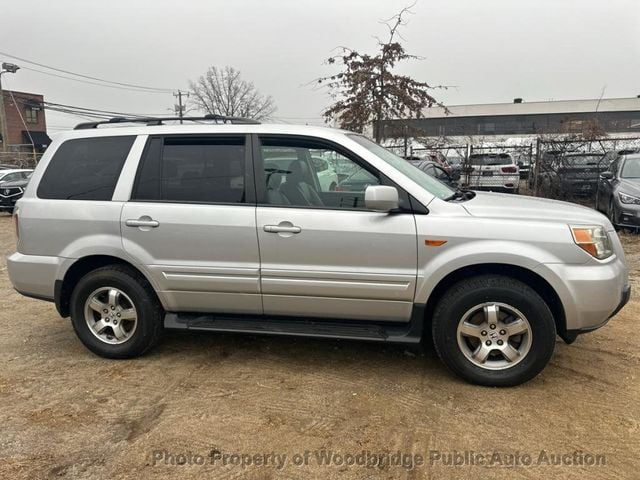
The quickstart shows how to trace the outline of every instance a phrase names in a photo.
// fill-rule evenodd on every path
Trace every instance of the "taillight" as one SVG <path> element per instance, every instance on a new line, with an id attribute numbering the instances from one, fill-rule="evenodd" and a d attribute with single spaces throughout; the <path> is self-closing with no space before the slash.
<path id="1" fill-rule="evenodd" d="M 19 217 L 18 210 L 16 209 L 13 215 L 16 235 L 17 240 L 19 240 Z"/>
<path id="2" fill-rule="evenodd" d="M 502 167 L 501 169 L 503 173 L 517 173 L 517 167 L 513 166 L 508 166 L 506 167 Z"/>

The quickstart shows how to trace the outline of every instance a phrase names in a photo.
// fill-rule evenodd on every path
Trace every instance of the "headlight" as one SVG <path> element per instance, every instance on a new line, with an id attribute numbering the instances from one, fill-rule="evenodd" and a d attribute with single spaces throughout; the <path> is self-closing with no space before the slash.
<path id="1" fill-rule="evenodd" d="M 640 205 L 640 198 L 623 193 L 622 192 L 618 192 L 619 197 L 621 202 L 625 204 L 633 204 Z"/>
<path id="2" fill-rule="evenodd" d="M 571 231 L 575 242 L 578 246 L 597 259 L 603 259 L 607 258 L 613 254 L 612 244 L 604 226 L 570 226 Z"/>

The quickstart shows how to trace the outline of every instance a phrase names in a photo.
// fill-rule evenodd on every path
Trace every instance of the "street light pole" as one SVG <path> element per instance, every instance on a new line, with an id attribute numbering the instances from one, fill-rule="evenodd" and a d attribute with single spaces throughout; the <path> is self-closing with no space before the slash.
<path id="1" fill-rule="evenodd" d="M 4 93 L 2 89 L 2 85 L 1 81 L 3 73 L 15 73 L 20 67 L 14 64 L 3 62 L 0 71 L 0 132 L 2 136 L 2 148 L 4 152 L 8 152 L 8 128 L 4 103 Z"/>

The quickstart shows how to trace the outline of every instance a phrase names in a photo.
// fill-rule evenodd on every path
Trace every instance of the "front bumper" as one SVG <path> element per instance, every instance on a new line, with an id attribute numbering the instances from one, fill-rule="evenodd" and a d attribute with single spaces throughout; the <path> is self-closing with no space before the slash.
<path id="1" fill-rule="evenodd" d="M 0 211 L 12 211 L 14 207 L 16 202 L 23 197 L 24 189 L 20 187 L 14 187 L 4 188 L 0 187 Z"/>
<path id="2" fill-rule="evenodd" d="M 5 198 L 0 196 L 0 211 L 11 211 L 14 209 L 16 201 L 21 197 L 16 198 L 8 197 L 10 198 Z"/>
<path id="3" fill-rule="evenodd" d="M 615 256 L 608 261 L 601 262 L 594 259 L 582 265 L 560 264 L 541 264 L 535 270 L 550 283 L 560 298 L 565 314 L 565 331 L 570 332 L 582 333 L 594 330 L 602 326 L 628 302 L 630 291 L 628 279 L 628 270 L 622 257 Z"/>
<path id="4" fill-rule="evenodd" d="M 619 226 L 636 228 L 640 227 L 640 205 L 622 203 L 616 194 L 616 209 L 618 213 L 618 218 Z"/>

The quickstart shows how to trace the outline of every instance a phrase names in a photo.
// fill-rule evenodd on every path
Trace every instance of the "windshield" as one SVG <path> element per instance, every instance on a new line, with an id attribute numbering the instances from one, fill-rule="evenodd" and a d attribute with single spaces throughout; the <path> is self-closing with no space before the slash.
<path id="1" fill-rule="evenodd" d="M 632 157 L 626 159 L 623 165 L 621 172 L 621 178 L 640 178 L 640 157 Z"/>
<path id="2" fill-rule="evenodd" d="M 429 192 L 441 199 L 449 198 L 455 191 L 445 184 L 415 167 L 405 160 L 382 147 L 371 140 L 361 135 L 349 134 L 349 137 L 413 181 Z"/>

